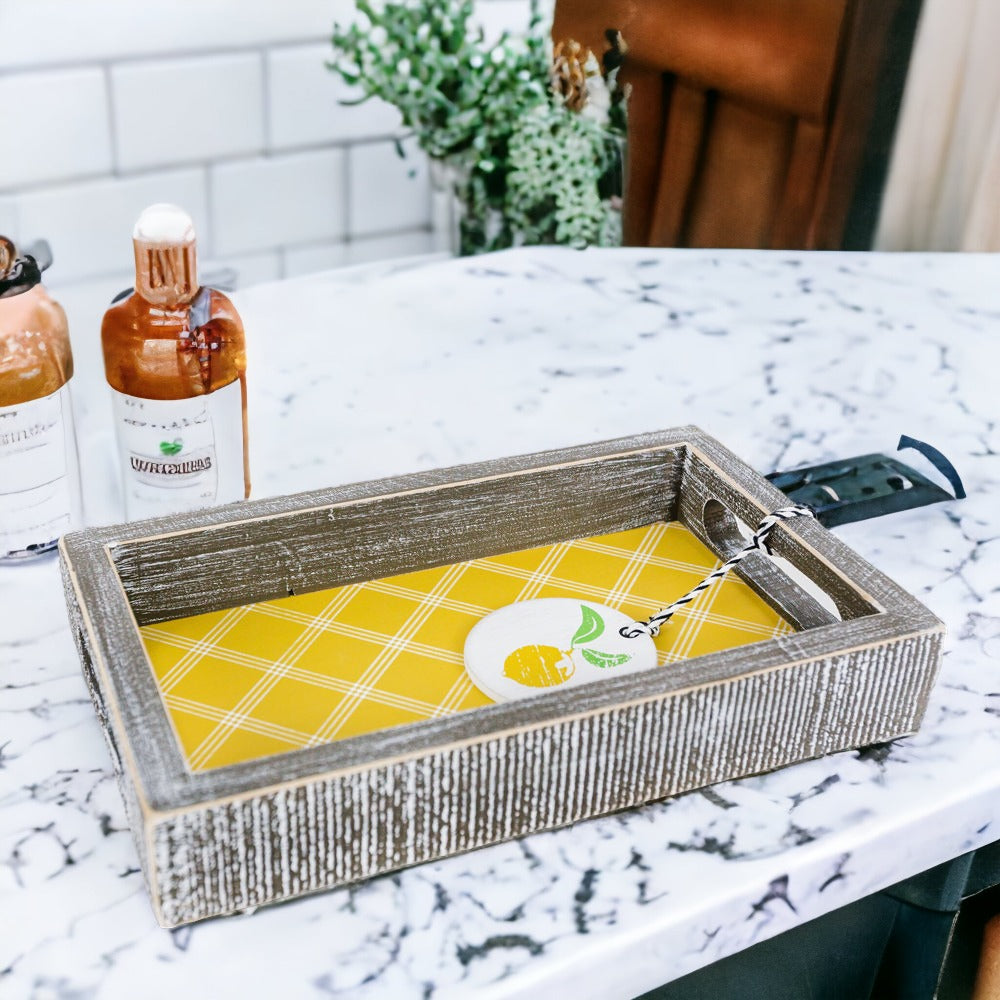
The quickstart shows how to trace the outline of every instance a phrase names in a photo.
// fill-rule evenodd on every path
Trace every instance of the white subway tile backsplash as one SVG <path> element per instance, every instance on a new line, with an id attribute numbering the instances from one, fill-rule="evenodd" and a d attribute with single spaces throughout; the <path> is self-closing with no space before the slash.
<path id="1" fill-rule="evenodd" d="M 386 259 L 432 253 L 435 249 L 432 233 L 426 230 L 419 230 L 413 232 L 401 233 L 352 241 L 347 246 L 346 263 L 357 264 Z"/>
<path id="2" fill-rule="evenodd" d="M 346 142 L 394 135 L 402 129 L 401 116 L 394 106 L 378 99 L 371 99 L 359 105 L 346 105 L 341 102 L 356 100 L 358 95 L 325 66 L 334 54 L 328 43 L 281 48 L 268 53 L 268 100 L 270 131 L 269 145 L 276 149 L 335 142 Z"/>
<path id="3" fill-rule="evenodd" d="M 325 150 L 214 166 L 211 171 L 214 253 L 220 255 L 267 248 L 278 245 L 335 240 L 344 234 L 345 171 L 343 150 Z"/>
<path id="4" fill-rule="evenodd" d="M 16 239 L 19 233 L 18 216 L 16 205 L 13 198 L 6 198 L 0 197 L 0 235 L 4 235 L 11 239 Z"/>
<path id="5" fill-rule="evenodd" d="M 241 289 L 256 284 L 280 279 L 283 275 L 283 265 L 280 251 L 276 249 L 259 253 L 227 256 L 223 258 L 205 259 L 199 260 L 198 268 L 200 282 L 218 287 L 224 286 L 229 290 Z"/>
<path id="6" fill-rule="evenodd" d="M 516 36 L 523 35 L 527 30 L 530 20 L 530 0 L 490 0 L 484 3 L 480 0 L 475 9 L 474 22 L 484 30 L 484 37 L 489 42 L 497 41 L 504 31 Z"/>
<path id="7" fill-rule="evenodd" d="M 261 152 L 264 146 L 263 95 L 263 70 L 261 57 L 257 52 L 118 65 L 111 70 L 117 166 L 125 171 Z"/>
<path id="8" fill-rule="evenodd" d="M 402 145 L 407 156 L 400 157 L 394 142 L 384 142 L 354 146 L 349 149 L 349 231 L 352 237 L 372 235 L 395 230 L 420 228 L 430 225 L 430 191 L 427 159 L 410 140 Z"/>
<path id="9" fill-rule="evenodd" d="M 284 0 L 279 4 L 240 0 L 201 0 L 197 3 L 123 3 L 119 0 L 4 0 L 0 7 L 0 69 L 36 65 L 133 58 L 150 55 L 195 53 L 212 50 L 228 50 L 329 37 L 334 20 L 350 21 L 354 10 L 353 0 Z"/>
<path id="10" fill-rule="evenodd" d="M 377 99 L 354 107 L 340 103 L 356 97 L 324 64 L 334 56 L 328 40 L 333 22 L 348 23 L 357 15 L 354 0 L 285 0 L 280 4 L 247 3 L 243 0 L 201 0 L 196 4 L 144 4 L 107 0 L 0 0 L 0 230 L 23 245 L 42 235 L 51 241 L 56 263 L 47 278 L 82 301 L 93 284 L 92 314 L 131 268 L 131 229 L 138 213 L 152 201 L 173 200 L 191 212 L 198 226 L 203 270 L 234 267 L 241 286 L 293 274 L 431 249 L 431 215 L 426 160 L 410 142 L 410 158 L 400 161 L 389 138 L 404 132 L 399 112 Z M 492 38 L 507 28 L 519 33 L 527 23 L 530 0 L 476 0 L 476 17 Z"/>
<path id="11" fill-rule="evenodd" d="M 104 73 L 100 68 L 51 72 L 19 73 L 0 77 L 0 133 L 3 137 L 0 158 L 0 190 L 96 174 L 111 169 L 111 149 Z"/>
<path id="12" fill-rule="evenodd" d="M 348 245 L 342 241 L 301 247 L 286 248 L 284 253 L 285 265 L 285 277 L 292 277 L 340 267 L 348 262 Z"/>
<path id="13" fill-rule="evenodd" d="M 41 237 L 49 239 L 54 255 L 54 264 L 50 272 L 52 281 L 63 282 L 117 271 L 132 266 L 131 232 L 141 210 L 151 203 L 166 201 L 180 205 L 193 216 L 203 252 L 208 252 L 207 210 L 204 172 L 201 168 L 160 172 L 133 178 L 100 180 L 41 190 L 20 195 L 17 200 L 19 236 L 23 241 Z"/>

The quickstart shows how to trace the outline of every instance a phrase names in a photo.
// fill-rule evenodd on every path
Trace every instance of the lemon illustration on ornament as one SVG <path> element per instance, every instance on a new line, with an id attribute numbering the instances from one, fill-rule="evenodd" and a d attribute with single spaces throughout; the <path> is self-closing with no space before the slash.
<path id="1" fill-rule="evenodd" d="M 555 646 L 534 644 L 521 646 L 509 654 L 504 661 L 503 672 L 506 677 L 522 685 L 539 688 L 559 686 L 569 680 L 577 669 L 572 657 L 577 646 L 597 639 L 604 633 L 605 625 L 602 617 L 593 609 L 585 605 L 579 605 L 582 616 L 581 624 L 570 641 L 570 649 L 562 650 Z M 606 653 L 587 648 L 578 651 L 592 665 L 604 669 L 622 665 L 630 660 L 631 656 L 627 654 Z"/>
<path id="2" fill-rule="evenodd" d="M 576 669 L 571 657 L 573 650 L 561 650 L 556 647 L 547 645 L 526 645 L 515 650 L 507 656 L 504 662 L 504 675 L 518 683 L 539 688 L 556 686 L 565 682 L 572 676 Z"/>
<path id="3" fill-rule="evenodd" d="M 577 599 L 552 597 L 517 601 L 492 611 L 474 625 L 466 637 L 462 655 L 469 680 L 492 701 L 499 702 L 535 697 L 612 677 L 653 669 L 657 662 L 656 648 L 650 635 L 625 636 L 622 629 L 633 624 L 633 618 L 618 609 Z"/>

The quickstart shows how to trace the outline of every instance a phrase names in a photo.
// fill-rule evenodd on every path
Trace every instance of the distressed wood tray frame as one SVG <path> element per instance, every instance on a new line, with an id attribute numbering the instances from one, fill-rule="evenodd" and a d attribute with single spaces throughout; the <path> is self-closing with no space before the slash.
<path id="1" fill-rule="evenodd" d="M 800 631 L 785 636 L 564 692 L 550 693 L 194 774 L 185 765 L 140 638 L 139 625 L 677 518 L 723 558 L 742 544 L 736 518 L 750 525 L 787 500 L 760 476 L 698 428 L 684 428 L 593 445 L 242 504 L 171 518 L 71 534 L 60 545 L 67 602 L 84 672 L 110 748 L 157 918 L 167 927 L 281 900 L 823 754 L 911 733 L 919 724 L 938 668 L 943 627 L 923 606 L 815 522 L 799 520 L 778 527 L 771 547 L 834 599 L 839 620 L 766 558 L 755 554 L 740 564 L 740 575 Z"/>

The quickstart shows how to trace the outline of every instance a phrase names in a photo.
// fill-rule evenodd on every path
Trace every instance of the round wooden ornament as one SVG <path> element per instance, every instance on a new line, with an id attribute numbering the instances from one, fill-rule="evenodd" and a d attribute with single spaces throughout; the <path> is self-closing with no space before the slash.
<path id="1" fill-rule="evenodd" d="M 465 670 L 474 684 L 492 700 L 502 702 L 531 696 L 556 687 L 579 686 L 611 675 L 644 671 L 656 665 L 656 652 L 652 639 L 680 608 L 691 602 L 753 552 L 770 553 L 768 537 L 781 522 L 816 515 L 809 506 L 794 504 L 778 509 L 763 518 L 748 543 L 677 600 L 644 621 L 634 621 L 615 609 L 591 602 L 562 598 L 545 598 L 515 603 L 501 608 L 482 619 L 468 635 L 464 650 Z"/>
<path id="2" fill-rule="evenodd" d="M 501 608 L 479 621 L 469 633 L 463 650 L 466 670 L 473 684 L 494 701 L 503 702 L 532 696 L 557 688 L 576 686 L 611 676 L 649 669 L 656 666 L 656 650 L 649 634 L 626 639 L 619 631 L 633 624 L 633 619 L 619 611 L 593 602 L 562 598 L 543 598 L 515 603 Z"/>

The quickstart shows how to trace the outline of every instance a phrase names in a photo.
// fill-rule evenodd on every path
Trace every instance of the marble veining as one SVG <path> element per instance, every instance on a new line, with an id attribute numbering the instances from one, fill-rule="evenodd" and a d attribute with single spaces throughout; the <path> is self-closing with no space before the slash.
<path id="1" fill-rule="evenodd" d="M 892 448 L 901 432 L 930 441 L 947 453 L 964 476 L 969 499 L 836 529 L 839 536 L 925 602 L 949 627 L 943 668 L 920 733 L 891 744 L 847 752 L 240 916 L 166 932 L 155 926 L 105 749 L 68 632 L 55 562 L 0 569 L 0 994 L 9 998 L 260 997 L 536 997 L 545 989 L 581 998 L 629 997 L 1000 836 L 1000 436 L 994 377 L 1000 355 L 1000 257 L 968 255 L 892 255 L 628 250 L 583 252 L 528 249 L 473 260 L 420 260 L 372 266 L 252 288 L 236 296 L 248 330 L 252 466 L 256 497 L 697 423 L 762 471 Z M 118 519 L 104 385 L 80 379 L 75 387 L 91 523 Z"/>

